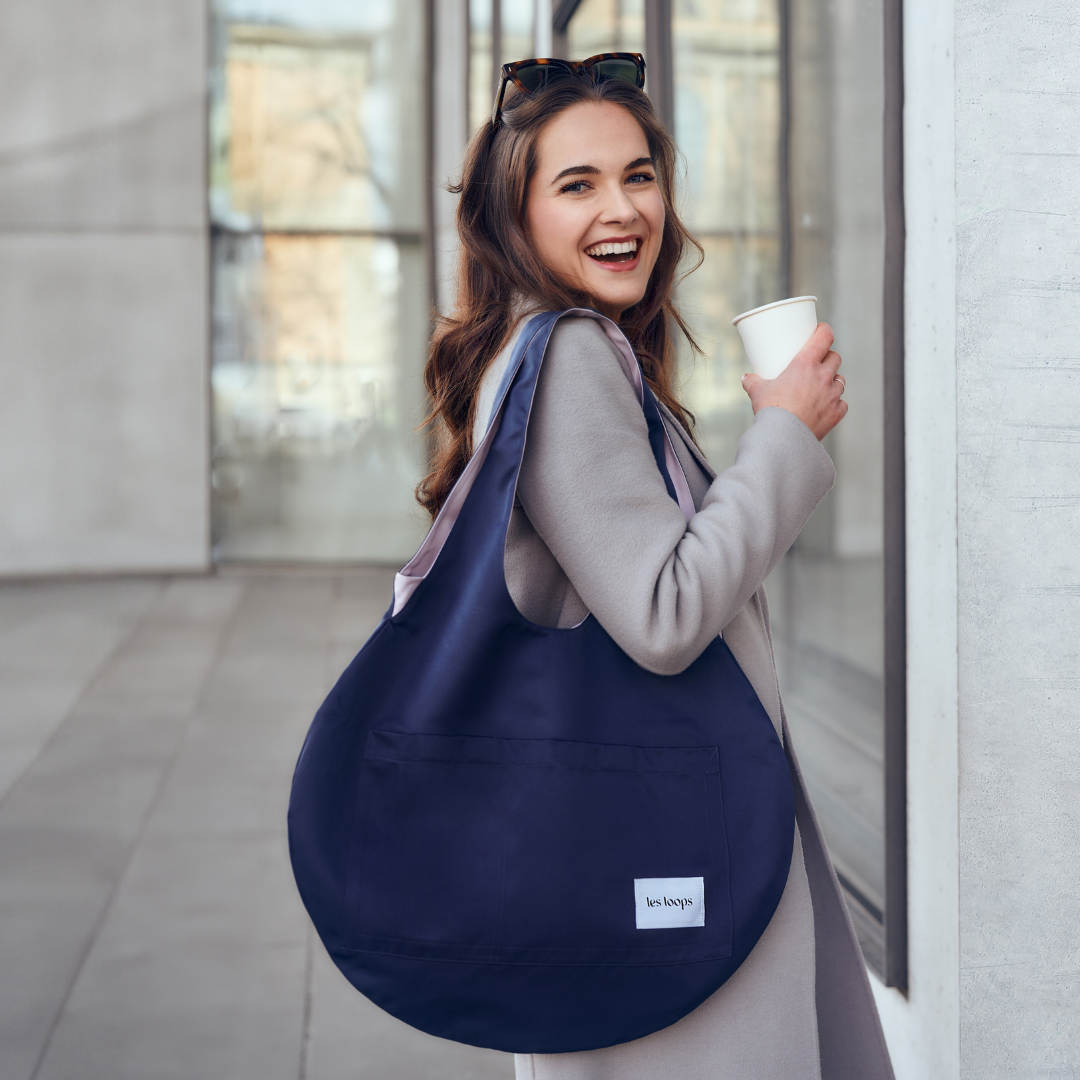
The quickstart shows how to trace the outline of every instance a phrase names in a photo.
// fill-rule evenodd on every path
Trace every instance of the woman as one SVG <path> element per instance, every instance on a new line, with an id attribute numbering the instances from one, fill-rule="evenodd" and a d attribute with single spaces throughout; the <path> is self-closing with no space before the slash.
<path id="1" fill-rule="evenodd" d="M 442 442 L 417 497 L 434 516 L 480 440 L 523 318 L 534 312 L 590 307 L 617 322 L 633 347 L 670 430 L 697 512 L 689 522 L 669 495 L 654 459 L 638 397 L 605 329 L 593 318 L 564 317 L 553 331 L 538 383 L 505 551 L 506 582 L 516 606 L 529 620 L 550 627 L 574 627 L 591 612 L 614 641 L 646 670 L 669 676 L 684 671 L 721 632 L 783 739 L 796 780 L 796 841 L 787 886 L 773 919 L 748 958 L 729 981 L 685 1019 L 646 1038 L 602 1050 L 556 1055 L 518 1055 L 518 1077 L 570 1080 L 736 1077 L 740 1080 L 876 1080 L 893 1076 L 858 945 L 791 751 L 777 684 L 763 583 L 835 479 L 832 463 L 819 442 L 847 413 L 830 328 L 823 324 L 783 374 L 773 381 L 744 377 L 756 419 L 740 443 L 735 465 L 717 476 L 691 437 L 691 419 L 675 398 L 673 329 L 686 330 L 670 298 L 678 264 L 691 240 L 673 209 L 674 145 L 636 83 L 590 73 L 587 68 L 554 73 L 543 85 L 503 85 L 494 119 L 474 138 L 464 167 L 458 221 L 462 250 L 456 312 L 438 328 L 425 374 Z"/>

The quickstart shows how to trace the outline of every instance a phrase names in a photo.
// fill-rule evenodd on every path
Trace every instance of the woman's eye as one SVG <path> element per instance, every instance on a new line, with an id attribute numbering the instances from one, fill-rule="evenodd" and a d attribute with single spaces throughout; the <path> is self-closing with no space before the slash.
<path id="1" fill-rule="evenodd" d="M 629 183 L 639 184 L 652 182 L 656 179 L 652 174 L 642 173 L 637 173 L 628 177 L 626 182 Z"/>
<path id="2" fill-rule="evenodd" d="M 586 181 L 576 181 L 568 184 L 560 189 L 561 193 L 567 193 L 574 194 L 582 192 L 586 190 L 588 185 Z"/>

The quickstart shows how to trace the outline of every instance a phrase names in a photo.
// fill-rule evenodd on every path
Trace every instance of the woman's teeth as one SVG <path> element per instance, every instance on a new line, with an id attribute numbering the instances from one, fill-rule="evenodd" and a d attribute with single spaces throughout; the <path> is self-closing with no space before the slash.
<path id="1" fill-rule="evenodd" d="M 623 242 L 605 242 L 596 244 L 589 248 L 585 249 L 585 253 L 588 257 L 603 259 L 607 261 L 629 261 L 637 251 L 639 241 L 634 239 Z"/>

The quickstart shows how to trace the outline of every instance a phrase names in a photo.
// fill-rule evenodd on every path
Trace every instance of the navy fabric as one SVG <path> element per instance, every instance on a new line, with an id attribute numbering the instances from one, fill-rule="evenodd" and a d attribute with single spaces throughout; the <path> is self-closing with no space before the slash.
<path id="1" fill-rule="evenodd" d="M 664 677 L 644 670 L 621 650 L 592 616 L 573 629 L 541 628 L 519 614 L 505 585 L 504 549 L 533 396 L 549 334 L 561 312 L 532 318 L 512 355 L 497 435 L 432 569 L 396 616 L 390 608 L 314 718 L 295 772 L 289 815 L 290 850 L 300 893 L 329 953 L 354 986 L 391 1014 L 430 1034 L 503 1051 L 549 1053 L 598 1048 L 642 1037 L 682 1018 L 722 985 L 745 959 L 772 917 L 786 884 L 792 852 L 795 807 L 788 763 L 772 723 L 727 646 L 718 636 L 682 674 Z M 634 879 L 704 878 L 705 926 L 636 929 Z M 646 386 L 644 406 L 657 465 L 667 480 L 659 411 Z"/>

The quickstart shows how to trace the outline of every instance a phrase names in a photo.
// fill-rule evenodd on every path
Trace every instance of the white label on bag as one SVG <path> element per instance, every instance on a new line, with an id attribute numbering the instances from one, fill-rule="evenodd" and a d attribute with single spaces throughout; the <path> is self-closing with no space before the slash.
<path id="1" fill-rule="evenodd" d="M 705 925 L 704 895 L 704 882 L 702 877 L 685 878 L 635 879 L 636 927 L 642 929 L 697 927 Z"/>

